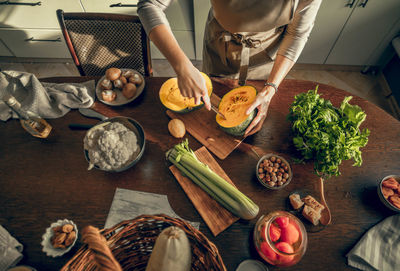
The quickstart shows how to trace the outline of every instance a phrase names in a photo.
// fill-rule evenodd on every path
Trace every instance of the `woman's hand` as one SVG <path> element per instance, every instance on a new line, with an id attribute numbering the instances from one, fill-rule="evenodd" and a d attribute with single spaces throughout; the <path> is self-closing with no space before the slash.
<path id="1" fill-rule="evenodd" d="M 269 105 L 272 98 L 275 94 L 275 90 L 274 88 L 270 86 L 266 86 L 257 96 L 255 100 L 251 106 L 247 109 L 246 114 L 250 114 L 256 107 L 258 110 L 258 112 L 256 116 L 245 131 L 245 136 L 248 136 L 253 134 L 259 131 L 260 130 L 267 115 Z"/>
<path id="2" fill-rule="evenodd" d="M 190 98 L 194 97 L 196 106 L 200 103 L 202 99 L 208 111 L 211 107 L 210 98 L 209 98 L 205 80 L 198 69 L 190 62 L 182 65 L 177 72 L 178 84 L 182 96 Z"/>

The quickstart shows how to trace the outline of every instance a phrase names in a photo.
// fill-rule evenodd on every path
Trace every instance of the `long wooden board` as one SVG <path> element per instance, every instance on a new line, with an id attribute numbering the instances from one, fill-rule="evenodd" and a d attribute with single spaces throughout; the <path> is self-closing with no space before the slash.
<path id="1" fill-rule="evenodd" d="M 177 118 L 183 121 L 188 132 L 219 158 L 223 160 L 243 141 L 244 137 L 235 137 L 226 133 L 219 128 L 216 122 L 216 113 L 212 111 L 209 111 L 204 107 L 200 109 L 186 114 L 181 114 L 168 110 L 167 111 L 167 115 L 172 118 Z M 216 106 L 219 104 L 220 98 L 213 93 L 211 96 L 211 103 Z"/>
<path id="2" fill-rule="evenodd" d="M 232 224 L 239 219 L 213 199 L 198 186 L 186 177 L 182 176 L 179 170 L 174 165 L 169 168 L 195 207 L 198 211 L 207 225 L 210 229 L 212 233 L 216 236 L 227 228 Z M 210 168 L 224 179 L 233 185 L 233 183 L 224 171 L 215 160 L 205 147 L 200 147 L 195 153 L 198 159 L 209 166 Z"/>

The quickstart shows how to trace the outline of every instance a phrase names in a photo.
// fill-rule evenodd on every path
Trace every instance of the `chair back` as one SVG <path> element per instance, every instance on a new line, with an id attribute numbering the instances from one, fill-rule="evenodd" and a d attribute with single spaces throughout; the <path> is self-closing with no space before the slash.
<path id="1" fill-rule="evenodd" d="M 77 68 L 82 76 L 100 76 L 104 75 L 106 70 L 111 67 L 135 69 L 143 75 L 148 76 L 152 75 L 151 59 L 149 45 L 149 40 L 141 23 L 138 16 L 102 13 L 64 13 L 63 10 L 57 10 L 57 16 L 65 41 Z"/>

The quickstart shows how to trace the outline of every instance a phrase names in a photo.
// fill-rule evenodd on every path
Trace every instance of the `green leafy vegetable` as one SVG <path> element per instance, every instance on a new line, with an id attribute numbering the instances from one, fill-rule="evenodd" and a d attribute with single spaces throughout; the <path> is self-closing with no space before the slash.
<path id="1" fill-rule="evenodd" d="M 242 193 L 235 187 L 226 181 L 212 170 L 206 165 L 199 161 L 194 153 L 190 148 L 187 139 L 176 145 L 166 153 L 167 159 L 176 166 L 183 175 L 186 176 L 206 192 L 213 198 L 228 210 L 241 218 L 248 220 L 255 218 L 259 211 L 259 207 L 250 199 Z"/>
<path id="2" fill-rule="evenodd" d="M 340 175 L 339 166 L 343 160 L 354 159 L 354 166 L 361 166 L 362 162 L 361 152 L 360 148 L 367 144 L 370 131 L 366 128 L 360 131 L 359 127 L 366 118 L 366 114 L 359 106 L 349 104 L 351 96 L 345 97 L 339 108 L 334 107 L 331 102 L 320 97 L 317 86 L 315 90 L 310 90 L 307 92 L 296 95 L 295 100 L 290 108 L 288 118 L 292 123 L 292 129 L 294 133 L 293 142 L 296 149 L 300 151 L 303 156 L 301 160 L 314 159 L 314 169 L 318 175 L 327 178 Z"/>

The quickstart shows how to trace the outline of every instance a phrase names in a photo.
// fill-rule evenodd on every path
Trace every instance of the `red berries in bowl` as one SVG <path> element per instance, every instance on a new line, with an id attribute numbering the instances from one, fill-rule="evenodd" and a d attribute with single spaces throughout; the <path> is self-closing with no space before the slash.
<path id="1" fill-rule="evenodd" d="M 265 216 L 261 216 L 255 226 L 254 233 L 254 243 L 259 254 L 264 260 L 273 265 L 278 266 L 290 266 L 295 264 L 301 259 L 305 252 L 307 247 L 307 234 L 303 224 L 296 216 L 284 211 L 275 211 Z"/>

